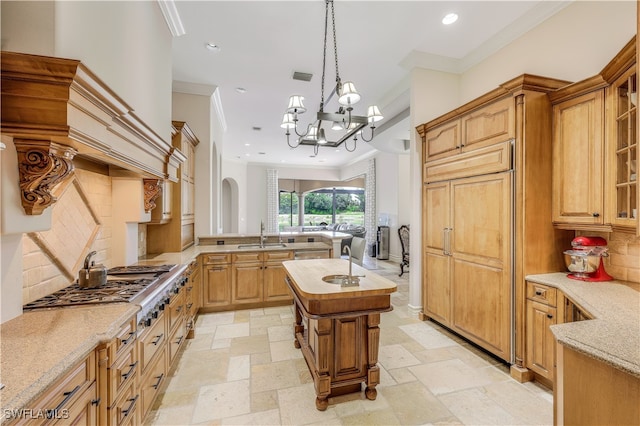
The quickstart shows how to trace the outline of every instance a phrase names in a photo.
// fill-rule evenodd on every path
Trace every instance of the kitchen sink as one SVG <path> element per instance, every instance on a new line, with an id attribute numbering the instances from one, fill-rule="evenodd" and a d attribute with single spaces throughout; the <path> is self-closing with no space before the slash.
<path id="1" fill-rule="evenodd" d="M 238 245 L 239 250 L 240 249 L 245 248 L 259 248 L 278 247 L 287 247 L 286 244 L 282 243 L 266 243 L 262 245 L 258 244 L 260 243 L 256 243 L 254 244 L 246 244 Z"/>
<path id="2" fill-rule="evenodd" d="M 343 286 L 359 286 L 359 277 L 351 277 L 351 280 L 349 280 L 349 275 L 328 275 L 323 277 L 322 276 L 322 280 L 330 284 L 337 284 Z"/>

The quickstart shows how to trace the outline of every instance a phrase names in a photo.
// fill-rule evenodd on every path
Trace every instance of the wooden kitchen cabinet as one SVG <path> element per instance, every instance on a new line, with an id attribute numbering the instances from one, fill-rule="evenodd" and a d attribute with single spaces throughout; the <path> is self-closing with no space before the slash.
<path id="1" fill-rule="evenodd" d="M 526 319 L 526 359 L 525 366 L 541 377 L 540 381 L 551 387 L 554 379 L 555 351 L 555 339 L 549 327 L 557 323 L 556 294 L 556 289 L 540 284 L 527 282 Z"/>
<path id="2" fill-rule="evenodd" d="M 638 160 L 637 107 L 637 78 L 635 62 L 631 67 L 625 70 L 608 88 L 607 103 L 610 107 L 607 111 L 611 114 L 607 119 L 610 124 L 608 138 L 607 164 L 609 168 L 606 193 L 612 197 L 607 201 L 608 213 L 612 226 L 616 228 L 626 228 L 633 231 L 638 231 L 638 201 L 640 193 L 638 187 Z"/>
<path id="3" fill-rule="evenodd" d="M 604 172 L 604 90 L 599 80 L 594 80 L 597 90 L 563 100 L 553 105 L 553 189 L 552 196 L 553 202 L 552 219 L 555 226 L 574 228 L 581 225 L 604 225 L 604 188 L 603 184 Z M 571 91 L 572 87 L 559 90 L 554 96 L 558 97 Z"/>
<path id="4" fill-rule="evenodd" d="M 188 272 L 188 280 L 185 289 L 186 326 L 187 330 L 187 338 L 192 339 L 195 333 L 195 323 L 198 312 L 201 306 L 201 291 L 202 287 L 201 278 L 201 271 L 199 259 L 196 259 L 189 264 Z"/>
<path id="5" fill-rule="evenodd" d="M 173 121 L 172 146 L 185 157 L 185 161 L 178 167 L 179 182 L 167 182 L 163 187 L 170 186 L 169 194 L 161 195 L 162 198 L 155 210 L 163 206 L 167 201 L 165 197 L 170 199 L 171 207 L 162 207 L 168 210 L 167 214 L 152 213 L 152 218 L 147 231 L 147 253 L 179 252 L 195 244 L 194 223 L 195 199 L 195 149 L 200 142 L 186 122 L 178 121 Z"/>
<path id="6" fill-rule="evenodd" d="M 246 252 L 244 253 L 234 253 L 232 256 L 232 295 L 231 300 L 232 304 L 238 304 L 257 303 L 263 301 L 263 253 L 259 252 Z"/>
<path id="7" fill-rule="evenodd" d="M 123 419 L 130 420 L 133 416 L 133 410 L 128 411 L 122 407 L 122 401 L 125 393 L 133 393 L 131 397 L 135 397 L 135 384 L 139 375 L 140 364 L 138 357 L 137 325 L 136 318 L 132 317 L 121 326 L 115 338 L 105 344 L 99 345 L 96 350 L 98 357 L 98 370 L 97 377 L 98 389 L 101 400 L 99 408 L 99 424 L 112 425 L 119 425 Z M 124 414 L 118 412 L 124 410 Z"/>
<path id="8" fill-rule="evenodd" d="M 265 301 L 290 301 L 293 297 L 290 291 L 289 287 L 286 283 L 286 270 L 281 262 L 294 259 L 294 251 L 274 251 L 264 253 L 263 297 Z M 327 257 L 328 259 L 328 251 L 325 251 Z"/>
<path id="9" fill-rule="evenodd" d="M 92 426 L 98 423 L 98 407 L 100 403 L 96 382 L 96 352 L 92 351 L 87 357 L 78 363 L 46 389 L 41 397 L 27 407 L 31 412 L 31 416 L 21 416 L 14 421 L 9 421 L 8 424 L 14 425 L 69 424 Z"/>
<path id="10" fill-rule="evenodd" d="M 637 181 L 638 146 L 636 101 L 637 93 L 636 51 L 635 36 L 609 63 L 599 74 L 549 94 L 554 107 L 553 125 L 554 129 L 553 151 L 554 155 L 553 172 L 553 222 L 556 227 L 564 229 L 610 232 L 617 230 L 639 234 L 638 208 L 640 191 Z"/>
<path id="11" fill-rule="evenodd" d="M 201 256 L 201 261 L 203 270 L 202 283 L 202 308 L 216 308 L 228 306 L 231 302 L 231 256 L 228 254 L 206 254 Z"/>
<path id="12" fill-rule="evenodd" d="M 553 228 L 551 221 L 551 172 L 552 108 L 548 95 L 570 82 L 525 74 L 504 83 L 494 90 L 431 121 L 416 127 L 423 144 L 423 274 L 423 319 L 433 319 L 520 369 L 525 369 L 525 275 L 564 269 L 562 255 L 540 257 L 539 253 L 559 253 L 567 247 L 572 237 L 570 232 Z M 459 136 L 459 147 L 451 149 Z"/>

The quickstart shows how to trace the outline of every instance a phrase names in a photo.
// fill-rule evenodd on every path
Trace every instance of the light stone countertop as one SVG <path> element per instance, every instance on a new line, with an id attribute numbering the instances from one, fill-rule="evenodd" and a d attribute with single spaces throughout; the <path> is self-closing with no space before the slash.
<path id="1" fill-rule="evenodd" d="M 82 360 L 99 344 L 113 339 L 123 324 L 137 313 L 139 309 L 137 305 L 122 303 L 114 303 L 80 307 L 72 307 L 29 311 L 0 325 L 0 380 L 5 386 L 0 392 L 1 409 L 0 422 L 5 421 L 7 410 L 37 407 L 27 407 L 28 403 L 39 397 L 48 386 Z"/>
<path id="2" fill-rule="evenodd" d="M 640 284 L 628 283 L 616 280 L 605 282 L 586 282 L 568 278 L 565 273 L 552 273 L 548 274 L 530 275 L 524 278 L 528 281 L 559 288 L 566 296 L 591 315 L 594 319 L 555 325 L 550 328 L 557 340 L 564 345 L 640 378 Z"/>
<path id="3" fill-rule="evenodd" d="M 164 263 L 179 264 L 188 264 L 200 254 L 213 253 L 231 253 L 243 251 L 249 251 L 253 252 L 258 251 L 267 251 L 290 250 L 298 251 L 332 249 L 329 244 L 321 242 L 303 242 L 301 243 L 285 243 L 285 247 L 271 246 L 267 246 L 263 248 L 242 248 L 235 244 L 215 245 L 198 245 L 190 247 L 181 252 L 170 252 L 157 255 L 149 255 L 143 258 L 139 259 L 139 264 L 160 264 Z"/>

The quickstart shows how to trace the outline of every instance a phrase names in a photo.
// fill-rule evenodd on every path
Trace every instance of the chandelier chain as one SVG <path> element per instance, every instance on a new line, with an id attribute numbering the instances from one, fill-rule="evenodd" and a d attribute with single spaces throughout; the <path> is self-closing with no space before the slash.
<path id="1" fill-rule="evenodd" d="M 322 70 L 323 68 L 321 83 L 321 95 L 320 112 L 323 112 L 324 104 L 324 88 L 325 84 L 326 62 L 327 39 L 328 29 L 328 5 L 330 0 L 325 0 L 325 15 L 324 32 L 323 55 L 323 65 Z"/>
<path id="2" fill-rule="evenodd" d="M 335 62 L 336 82 L 336 92 L 340 91 L 340 80 L 338 60 L 337 44 L 336 29 L 335 21 L 334 6 L 333 0 L 327 0 L 331 2 L 332 29 L 333 33 L 334 53 Z M 340 93 L 335 93 L 338 95 Z"/>

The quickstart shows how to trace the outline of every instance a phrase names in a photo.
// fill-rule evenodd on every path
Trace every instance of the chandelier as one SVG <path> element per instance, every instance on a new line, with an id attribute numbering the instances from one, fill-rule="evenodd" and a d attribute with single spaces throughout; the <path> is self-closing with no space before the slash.
<path id="1" fill-rule="evenodd" d="M 366 142 L 370 142 L 374 138 L 375 123 L 383 119 L 380 111 L 377 106 L 368 106 L 367 116 L 352 115 L 353 107 L 361 98 L 353 82 L 349 81 L 342 82 L 339 73 L 334 9 L 333 0 L 325 0 L 325 15 L 323 61 L 323 68 L 321 84 L 321 102 L 315 121 L 311 123 L 303 130 L 298 129 L 298 116 L 307 110 L 303 103 L 304 97 L 297 94 L 290 97 L 288 107 L 283 117 L 281 128 L 286 129 L 287 144 L 293 149 L 303 145 L 314 146 L 314 155 L 318 155 L 319 146 L 337 147 L 344 143 L 346 151 L 353 152 L 356 148 L 358 137 Z M 325 78 L 326 70 L 329 6 L 331 6 L 331 22 L 336 74 L 336 84 L 328 99 L 337 93 L 339 106 L 335 112 L 325 112 Z M 328 140 L 324 126 L 330 126 L 330 134 L 337 134 L 335 141 Z M 367 140 L 362 131 L 368 124 L 371 130 L 371 135 Z M 298 137 L 292 144 L 290 139 L 292 129 Z M 352 138 L 353 146 L 349 147 L 347 141 Z"/>

